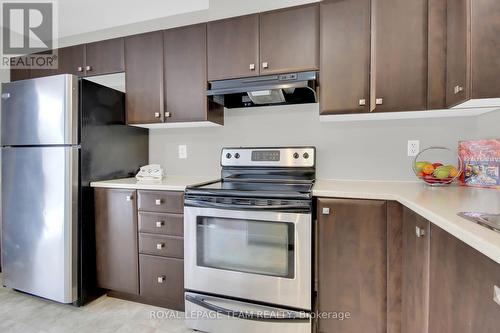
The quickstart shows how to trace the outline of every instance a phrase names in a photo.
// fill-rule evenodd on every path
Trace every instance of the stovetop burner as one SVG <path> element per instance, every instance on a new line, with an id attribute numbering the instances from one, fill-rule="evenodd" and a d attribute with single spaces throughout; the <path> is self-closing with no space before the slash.
<path id="1" fill-rule="evenodd" d="M 311 199 L 315 175 L 315 147 L 298 147 L 296 148 L 223 148 L 221 156 L 222 180 L 191 186 L 186 189 L 186 196 L 201 196 L 234 197 L 304 199 Z"/>

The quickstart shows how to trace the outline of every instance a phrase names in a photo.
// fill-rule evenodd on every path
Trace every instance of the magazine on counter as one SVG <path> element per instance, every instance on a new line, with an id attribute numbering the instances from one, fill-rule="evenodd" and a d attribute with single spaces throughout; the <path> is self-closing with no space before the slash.
<path id="1" fill-rule="evenodd" d="M 458 151 L 463 163 L 463 172 L 460 178 L 460 183 L 463 185 L 470 186 L 494 188 L 500 189 L 500 139 L 489 139 L 487 140 L 482 140 L 460 141 Z"/>

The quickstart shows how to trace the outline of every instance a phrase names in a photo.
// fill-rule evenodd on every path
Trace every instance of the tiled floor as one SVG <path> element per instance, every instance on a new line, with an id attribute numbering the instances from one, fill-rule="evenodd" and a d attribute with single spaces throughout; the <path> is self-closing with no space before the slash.
<path id="1" fill-rule="evenodd" d="M 186 333 L 192 332 L 184 327 L 182 313 L 176 312 L 160 313 L 156 318 L 162 316 L 170 319 L 159 319 L 151 318 L 152 312 L 161 311 L 170 311 L 165 309 L 121 300 L 104 296 L 85 306 L 79 308 L 67 305 L 63 305 L 37 298 L 5 288 L 0 285 L 0 332 L 5 333 L 67 333 L 79 332 L 100 333 Z"/>

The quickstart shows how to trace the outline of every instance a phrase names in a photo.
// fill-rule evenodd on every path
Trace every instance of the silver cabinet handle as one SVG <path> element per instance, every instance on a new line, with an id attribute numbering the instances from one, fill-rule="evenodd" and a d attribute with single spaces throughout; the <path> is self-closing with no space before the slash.
<path id="1" fill-rule="evenodd" d="M 415 228 L 415 232 L 417 237 L 420 238 L 424 236 L 425 236 L 425 231 L 424 229 L 417 226 Z"/>
<path id="2" fill-rule="evenodd" d="M 329 215 L 330 213 L 330 208 L 326 207 L 325 206 L 322 210 L 322 214 L 325 215 Z"/>
<path id="3" fill-rule="evenodd" d="M 160 199 L 156 199 L 155 201 L 155 205 L 159 206 L 160 205 L 162 204 L 162 200 Z"/>
<path id="4" fill-rule="evenodd" d="M 165 118 L 170 118 L 171 117 L 171 113 L 169 112 L 165 112 L 164 114 Z"/>
<path id="5" fill-rule="evenodd" d="M 155 118 L 160 118 L 160 113 L 159 112 L 155 112 L 154 115 Z"/>
<path id="6" fill-rule="evenodd" d="M 88 71 L 91 71 L 92 69 L 92 67 L 90 66 L 86 66 L 86 68 L 84 68 Z"/>
<path id="7" fill-rule="evenodd" d="M 77 66 L 77 71 L 80 72 L 84 71 L 83 70 L 83 67 L 79 66 L 78 68 Z"/>
<path id="8" fill-rule="evenodd" d="M 498 286 L 494 285 L 493 292 L 493 300 L 496 304 L 500 305 L 500 288 Z"/>
<path id="9" fill-rule="evenodd" d="M 156 227 L 159 228 L 163 227 L 164 223 L 163 221 L 157 221 L 156 223 Z"/>
<path id="10" fill-rule="evenodd" d="M 158 276 L 157 278 L 157 282 L 160 284 L 164 283 L 166 280 L 166 276 L 161 275 L 163 276 Z"/>
<path id="11" fill-rule="evenodd" d="M 126 201 L 132 201 L 133 197 L 132 195 L 127 195 L 126 197 Z"/>
<path id="12" fill-rule="evenodd" d="M 383 103 L 383 99 L 381 98 L 377 98 L 376 101 L 376 105 L 382 105 Z"/>
<path id="13" fill-rule="evenodd" d="M 366 99 L 360 99 L 359 102 L 359 106 L 365 106 L 366 104 Z"/>
<path id="14" fill-rule="evenodd" d="M 464 90 L 463 86 L 458 85 L 454 87 L 454 94 L 457 94 L 463 91 Z"/>
<path id="15" fill-rule="evenodd" d="M 165 245 L 164 243 L 157 243 L 156 245 L 156 249 L 159 250 L 163 249 Z"/>
<path id="16" fill-rule="evenodd" d="M 256 68 L 255 63 L 254 65 L 253 63 L 249 65 L 249 69 L 251 70 L 255 70 Z"/>
<path id="17" fill-rule="evenodd" d="M 269 66 L 268 62 L 263 62 L 262 64 L 262 68 L 267 69 Z"/>

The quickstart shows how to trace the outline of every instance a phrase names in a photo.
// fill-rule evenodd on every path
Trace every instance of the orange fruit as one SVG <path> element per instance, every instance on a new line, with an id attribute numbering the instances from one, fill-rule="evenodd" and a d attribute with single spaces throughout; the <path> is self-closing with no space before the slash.
<path id="1" fill-rule="evenodd" d="M 455 167 L 453 167 L 449 169 L 449 174 L 450 172 L 449 176 L 453 178 L 457 176 L 459 172 Z"/>
<path id="2" fill-rule="evenodd" d="M 433 173 L 435 169 L 433 165 L 431 164 L 427 164 L 429 165 L 425 165 L 423 169 L 422 170 L 422 171 L 425 175 L 429 175 L 433 174 Z"/>

